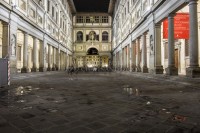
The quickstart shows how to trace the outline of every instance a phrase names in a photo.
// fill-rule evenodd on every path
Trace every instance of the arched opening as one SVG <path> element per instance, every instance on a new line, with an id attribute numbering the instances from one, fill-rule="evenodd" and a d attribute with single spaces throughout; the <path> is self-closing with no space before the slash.
<path id="1" fill-rule="evenodd" d="M 97 49 L 95 48 L 90 48 L 89 50 L 88 48 L 87 55 L 98 55 L 99 54 Z"/>
<path id="2" fill-rule="evenodd" d="M 102 34 L 102 41 L 108 41 L 108 32 L 104 31 Z"/>
<path id="3" fill-rule="evenodd" d="M 77 34 L 77 41 L 79 42 L 83 41 L 83 35 L 82 31 L 78 31 Z"/>

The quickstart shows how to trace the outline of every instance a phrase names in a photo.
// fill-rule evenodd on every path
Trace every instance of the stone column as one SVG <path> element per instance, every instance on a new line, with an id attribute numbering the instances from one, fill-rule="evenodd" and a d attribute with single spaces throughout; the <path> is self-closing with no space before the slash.
<path id="1" fill-rule="evenodd" d="M 131 39 L 129 46 L 129 64 L 130 72 L 132 72 L 132 41 Z"/>
<path id="2" fill-rule="evenodd" d="M 48 66 L 47 70 L 50 71 L 52 70 L 52 67 L 51 64 L 52 66 L 51 62 L 52 64 L 51 57 L 51 47 L 52 47 L 49 43 L 48 48 Z"/>
<path id="3" fill-rule="evenodd" d="M 65 64 L 64 63 L 65 69 L 66 71 L 67 67 L 67 53 L 65 53 L 64 56 L 64 62 Z"/>
<path id="4" fill-rule="evenodd" d="M 24 33 L 24 38 L 23 51 L 23 66 L 21 70 L 21 73 L 27 73 L 28 71 L 28 34 L 26 33 Z"/>
<path id="5" fill-rule="evenodd" d="M 120 52 L 120 67 L 122 68 L 120 68 L 122 71 L 123 63 L 123 49 L 121 49 Z"/>
<path id="6" fill-rule="evenodd" d="M 56 69 L 59 70 L 60 70 L 60 47 L 59 49 L 58 47 L 57 51 L 56 55 L 57 53 L 56 60 Z"/>
<path id="7" fill-rule="evenodd" d="M 9 45 L 9 25 L 7 23 L 3 23 L 2 36 L 2 58 L 9 58 L 9 47 L 8 49 Z"/>
<path id="8" fill-rule="evenodd" d="M 125 47 L 122 49 L 122 67 L 125 68 L 125 57 L 126 59 Z"/>
<path id="9" fill-rule="evenodd" d="M 99 37 L 99 42 L 102 42 L 102 30 L 100 30 Z"/>
<path id="10" fill-rule="evenodd" d="M 197 0 L 189 0 L 189 14 L 190 18 L 189 25 L 189 32 L 190 36 L 189 41 L 189 53 L 190 61 L 189 66 L 186 70 L 186 75 L 190 77 L 200 77 L 200 69 L 198 61 L 198 56 L 199 58 L 198 52 L 199 48 L 198 47 L 198 19 L 197 15 L 198 17 L 197 10 Z"/>
<path id="11" fill-rule="evenodd" d="M 137 72 L 141 72 L 140 61 L 141 57 L 140 56 L 140 38 L 136 39 L 136 44 L 137 48 L 136 46 L 137 55 L 136 58 L 137 56 L 136 61 L 136 70 Z"/>
<path id="12" fill-rule="evenodd" d="M 47 56 L 46 58 L 47 50 L 47 42 L 45 38 L 45 36 L 44 34 L 43 41 L 40 45 L 40 64 L 39 71 L 41 72 L 45 72 L 47 70 L 46 66 L 46 62 Z"/>
<path id="13" fill-rule="evenodd" d="M 116 72 L 116 53 L 114 53 L 113 64 L 113 68 Z"/>
<path id="14" fill-rule="evenodd" d="M 154 40 L 152 35 L 151 37 L 150 35 L 150 54 L 155 56 L 155 62 L 151 62 L 151 63 L 155 63 L 154 66 L 155 64 L 153 72 L 155 74 L 163 74 L 163 66 L 161 64 L 161 24 L 159 23 L 157 24 L 155 24 L 154 27 Z"/>
<path id="15" fill-rule="evenodd" d="M 142 66 L 143 64 L 142 68 L 142 72 L 144 73 L 148 73 L 147 62 L 147 54 L 146 41 L 146 34 L 145 32 L 142 36 Z"/>
<path id="16" fill-rule="evenodd" d="M 129 45 L 126 46 L 126 52 L 125 50 L 126 56 L 126 68 L 130 69 L 129 68 Z"/>
<path id="17" fill-rule="evenodd" d="M 132 62 L 131 67 L 132 65 L 132 71 L 135 72 L 136 70 L 136 41 L 134 41 L 134 43 L 132 45 Z"/>
<path id="18" fill-rule="evenodd" d="M 86 30 L 84 30 L 83 33 L 83 42 L 86 42 Z"/>
<path id="19" fill-rule="evenodd" d="M 38 55 L 37 50 L 38 45 L 38 41 L 36 37 L 33 37 L 33 66 L 31 70 L 32 72 L 36 72 L 37 71 L 37 67 L 38 57 L 37 59 Z"/>
<path id="20" fill-rule="evenodd" d="M 68 53 L 66 53 L 66 69 L 70 68 L 69 67 L 69 64 Z"/>
<path id="21" fill-rule="evenodd" d="M 54 47 L 52 47 L 53 55 L 52 63 L 53 63 L 52 67 L 52 71 L 55 71 L 56 69 L 56 62 L 55 64 L 56 58 L 56 48 Z"/>
<path id="22" fill-rule="evenodd" d="M 178 70 L 175 66 L 175 63 L 174 44 L 175 46 L 174 41 L 174 14 L 170 14 L 168 17 L 168 67 L 166 69 L 166 74 L 169 75 L 178 75 Z"/>

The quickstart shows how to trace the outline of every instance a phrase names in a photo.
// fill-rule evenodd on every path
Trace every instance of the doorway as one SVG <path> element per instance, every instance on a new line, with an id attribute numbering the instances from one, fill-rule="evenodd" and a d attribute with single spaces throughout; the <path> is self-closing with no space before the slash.
<path id="1" fill-rule="evenodd" d="M 179 50 L 177 49 L 175 49 L 175 67 L 179 69 Z"/>

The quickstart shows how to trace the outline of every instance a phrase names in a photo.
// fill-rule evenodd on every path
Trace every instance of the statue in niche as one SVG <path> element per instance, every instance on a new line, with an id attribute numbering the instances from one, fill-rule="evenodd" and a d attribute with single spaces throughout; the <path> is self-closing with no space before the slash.
<path id="1" fill-rule="evenodd" d="M 92 30 L 89 34 L 89 39 L 91 40 L 95 40 L 96 38 L 96 33 L 93 31 Z"/>
<path id="2" fill-rule="evenodd" d="M 154 36 L 150 35 L 150 55 L 153 55 L 154 54 L 154 50 L 153 37 Z"/>
<path id="3" fill-rule="evenodd" d="M 11 54 L 13 56 L 17 55 L 16 54 L 16 38 L 14 34 L 12 35 L 11 36 L 10 48 Z"/>

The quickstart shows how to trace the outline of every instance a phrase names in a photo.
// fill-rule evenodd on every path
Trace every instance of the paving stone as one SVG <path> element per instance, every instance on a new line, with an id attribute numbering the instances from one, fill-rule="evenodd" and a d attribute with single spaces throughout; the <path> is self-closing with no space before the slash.
<path id="1" fill-rule="evenodd" d="M 86 126 L 91 129 L 96 130 L 100 129 L 106 126 L 105 124 L 99 122 L 96 122 L 92 123 Z"/>
<path id="2" fill-rule="evenodd" d="M 121 121 L 122 120 L 111 118 L 107 118 L 100 120 L 101 122 L 110 126 L 116 124 L 116 123 L 120 123 Z"/>
<path id="3" fill-rule="evenodd" d="M 9 122 L 13 124 L 11 125 L 13 125 L 19 128 L 25 128 L 30 126 L 25 120 L 18 118 L 20 119 L 16 119 Z"/>
<path id="4" fill-rule="evenodd" d="M 46 121 L 44 122 L 43 122 L 39 124 L 32 126 L 33 129 L 38 131 L 43 130 L 45 130 L 54 126 L 53 124 L 47 121 Z"/>
<path id="5" fill-rule="evenodd" d="M 25 127 L 27 128 L 20 129 L 25 133 L 35 133 L 37 131 L 35 130 L 30 127 Z"/>
<path id="6" fill-rule="evenodd" d="M 58 133 L 56 132 L 60 133 L 63 132 L 67 132 L 72 128 L 68 125 L 57 125 L 59 126 L 55 126 L 48 129 L 42 132 L 49 133 Z"/>
<path id="7" fill-rule="evenodd" d="M 64 119 L 60 119 L 60 120 L 53 121 L 53 123 L 55 123 L 57 125 L 61 125 L 69 122 L 69 121 Z"/>
<path id="8" fill-rule="evenodd" d="M 92 130 L 85 127 L 80 127 L 73 129 L 66 132 L 67 133 L 93 133 L 93 131 Z"/>
<path id="9" fill-rule="evenodd" d="M 7 123 L 5 124 L 0 126 L 0 133 L 20 133 L 20 130 L 14 127 Z"/>
<path id="10" fill-rule="evenodd" d="M 136 132 L 140 133 L 144 132 L 155 133 L 164 131 L 166 132 L 173 133 L 185 132 L 198 133 L 199 131 L 200 122 L 199 89 L 197 89 L 199 85 L 199 80 L 184 78 L 177 76 L 176 78 L 172 77 L 166 77 L 154 75 L 137 73 L 84 73 L 78 74 L 76 80 L 68 80 L 66 73 L 61 72 L 51 72 L 50 76 L 47 71 L 39 75 L 36 73 L 27 73 L 26 76 L 29 77 L 22 80 L 16 79 L 9 88 L 11 99 L 9 102 L 9 106 L 5 106 L 4 103 L 8 103 L 5 98 L 0 97 L 0 110 L 0 132 L 4 131 L 9 132 L 43 132 L 67 132 L 72 133 L 76 132 L 81 133 L 93 132 L 112 133 L 123 133 Z M 30 93 L 26 93 L 22 96 L 15 96 L 16 88 L 20 86 L 24 88 L 31 86 L 33 88 Z M 139 90 L 139 95 L 131 95 L 124 91 L 124 85 Z M 173 115 L 181 115 L 186 116 L 186 120 L 182 122 L 183 121 L 173 121 Z M 22 99 L 27 102 L 18 103 L 16 102 Z M 34 78 L 29 75 L 34 75 Z M 194 90 L 194 85 L 197 88 Z"/>
<path id="11" fill-rule="evenodd" d="M 170 129 L 171 129 L 174 127 L 169 125 L 164 124 L 160 124 L 154 127 L 148 131 L 146 132 L 149 133 L 164 133 Z"/>

